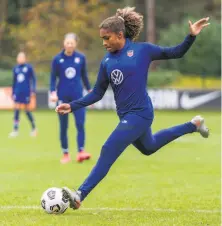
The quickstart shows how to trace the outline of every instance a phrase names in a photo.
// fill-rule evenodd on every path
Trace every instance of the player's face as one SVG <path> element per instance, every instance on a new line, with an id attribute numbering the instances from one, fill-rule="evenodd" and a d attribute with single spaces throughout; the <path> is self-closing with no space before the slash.
<path id="1" fill-rule="evenodd" d="M 71 53 L 74 52 L 74 51 L 76 48 L 77 43 L 75 39 L 70 38 L 66 38 L 64 41 L 64 48 L 67 53 Z"/>
<path id="2" fill-rule="evenodd" d="M 25 64 L 26 62 L 26 57 L 25 53 L 22 52 L 18 54 L 17 57 L 17 63 L 20 64 Z"/>
<path id="3" fill-rule="evenodd" d="M 109 29 L 102 29 L 104 28 L 100 29 L 100 37 L 101 37 L 103 41 L 103 45 L 109 53 L 110 52 L 115 52 L 121 49 L 122 44 L 124 37 L 122 32 L 121 32 L 117 34 L 108 30 Z"/>

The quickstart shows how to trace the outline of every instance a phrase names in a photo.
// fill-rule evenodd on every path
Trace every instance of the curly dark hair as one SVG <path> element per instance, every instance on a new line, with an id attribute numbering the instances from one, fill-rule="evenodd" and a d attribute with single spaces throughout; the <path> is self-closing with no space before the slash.
<path id="1" fill-rule="evenodd" d="M 115 15 L 106 19 L 100 24 L 99 28 L 108 29 L 113 32 L 118 33 L 122 31 L 124 34 L 126 38 L 128 38 L 133 41 L 137 39 L 143 27 L 143 16 L 140 14 L 134 11 L 136 7 L 126 7 L 122 9 L 117 9 L 117 11 Z"/>

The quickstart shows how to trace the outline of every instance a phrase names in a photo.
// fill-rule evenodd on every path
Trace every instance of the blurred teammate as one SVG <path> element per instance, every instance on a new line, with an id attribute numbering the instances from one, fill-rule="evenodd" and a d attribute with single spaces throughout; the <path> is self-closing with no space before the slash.
<path id="1" fill-rule="evenodd" d="M 32 95 L 35 95 L 36 89 L 36 77 L 33 69 L 31 65 L 27 63 L 26 54 L 23 52 L 19 52 L 17 56 L 17 64 L 13 69 L 13 74 L 12 97 L 15 103 L 14 116 L 14 127 L 13 131 L 9 134 L 9 137 L 14 137 L 18 136 L 20 110 L 21 110 L 23 106 L 25 106 L 25 110 L 27 117 L 30 122 L 32 129 L 30 135 L 31 136 L 35 137 L 37 134 L 37 132 L 34 118 L 29 108 L 30 99 Z"/>
<path id="2" fill-rule="evenodd" d="M 103 41 L 103 45 L 108 51 L 101 63 L 97 81 L 95 86 L 91 93 L 80 99 L 67 104 L 62 104 L 56 107 L 56 111 L 63 115 L 94 103 L 100 100 L 103 96 L 110 84 L 113 90 L 118 114 L 120 121 L 116 128 L 105 143 L 102 148 L 100 156 L 95 166 L 88 177 L 80 187 L 77 192 L 66 188 L 63 189 L 70 199 L 70 207 L 75 209 L 79 208 L 81 203 L 98 183 L 105 177 L 112 165 L 126 148 L 132 143 L 143 155 L 151 155 L 167 144 L 181 136 L 190 133 L 199 132 L 203 137 L 208 138 L 209 132 L 204 123 L 204 119 L 200 116 L 196 116 L 189 122 L 166 129 L 160 131 L 153 135 L 151 130 L 151 126 L 154 118 L 153 106 L 150 98 L 147 93 L 146 89 L 148 68 L 151 62 L 155 60 L 180 58 L 186 53 L 193 43 L 196 35 L 198 35 L 202 29 L 208 25 L 208 18 L 204 18 L 193 24 L 189 21 L 190 33 L 182 43 L 174 47 L 162 47 L 147 43 L 135 43 L 134 41 L 138 36 L 143 26 L 143 17 L 139 14 L 135 12 L 133 8 L 127 7 L 123 9 L 118 9 L 116 15 L 103 21 L 100 26 L 100 36 Z"/>
<path id="3" fill-rule="evenodd" d="M 83 91 L 82 80 L 85 87 L 90 93 L 90 85 L 88 79 L 85 56 L 75 50 L 77 45 L 77 36 L 73 33 L 69 33 L 65 36 L 64 43 L 64 50 L 54 57 L 52 64 L 50 85 L 51 97 L 51 101 L 58 101 L 59 104 L 63 103 L 67 103 L 71 101 L 79 99 L 83 96 Z M 75 122 L 77 130 L 77 136 L 78 152 L 76 158 L 77 162 L 81 162 L 85 160 L 90 159 L 91 155 L 84 151 L 85 141 L 85 132 L 84 128 L 85 120 L 85 107 L 76 111 L 72 113 L 75 118 Z M 69 153 L 67 132 L 68 128 L 68 115 L 59 115 L 60 131 L 60 138 L 63 156 L 60 163 L 67 163 L 71 161 Z M 56 85 L 56 81 L 58 81 L 57 88 Z"/>

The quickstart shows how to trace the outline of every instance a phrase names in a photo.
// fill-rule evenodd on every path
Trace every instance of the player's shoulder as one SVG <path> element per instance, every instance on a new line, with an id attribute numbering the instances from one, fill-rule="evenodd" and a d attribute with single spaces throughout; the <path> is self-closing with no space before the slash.
<path id="1" fill-rule="evenodd" d="M 107 64 L 111 56 L 109 52 L 108 53 L 107 52 L 101 61 L 102 66 L 103 65 Z"/>
<path id="2" fill-rule="evenodd" d="M 80 57 L 78 58 L 85 59 L 86 58 L 85 54 L 79 51 L 75 51 L 75 57 Z"/>
<path id="3" fill-rule="evenodd" d="M 12 70 L 14 73 L 17 69 L 18 71 L 19 65 L 15 65 L 12 69 Z"/>
<path id="4" fill-rule="evenodd" d="M 149 54 L 154 51 L 155 47 L 155 45 L 149 42 L 134 42 L 133 45 L 135 47 L 131 48 L 135 50 L 138 52 L 140 53 L 138 54 L 143 54 L 147 55 L 147 53 Z"/>
<path id="5" fill-rule="evenodd" d="M 29 63 L 26 63 L 25 66 L 26 67 L 29 69 L 33 69 L 33 65 Z"/>
<path id="6" fill-rule="evenodd" d="M 151 49 L 156 45 L 149 42 L 138 42 L 137 45 L 142 48 L 151 48 Z"/>
<path id="7" fill-rule="evenodd" d="M 142 48 L 147 47 L 153 45 L 151 43 L 147 42 L 132 42 L 132 46 L 136 48 Z"/>
<path id="8" fill-rule="evenodd" d="M 53 57 L 53 61 L 59 62 L 62 58 L 64 61 L 63 56 L 63 51 L 59 52 L 58 54 Z"/>

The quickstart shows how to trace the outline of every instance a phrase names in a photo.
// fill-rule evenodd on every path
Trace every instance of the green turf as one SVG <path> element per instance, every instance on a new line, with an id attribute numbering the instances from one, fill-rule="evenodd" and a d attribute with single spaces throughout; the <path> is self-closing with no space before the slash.
<path id="1" fill-rule="evenodd" d="M 88 225 L 93 226 L 115 225 L 122 226 L 134 225 L 163 226 L 216 226 L 220 224 L 220 114 L 212 112 L 202 112 L 211 130 L 211 138 L 203 139 L 197 134 L 188 135 L 177 141 L 165 147 L 155 154 L 148 157 L 144 156 L 131 146 L 127 149 L 114 165 L 108 175 L 102 182 L 87 198 L 84 202 L 81 209 L 77 211 L 68 210 L 64 215 L 58 216 L 47 215 L 40 209 L 19 209 L 19 208 L 40 206 L 40 198 L 43 191 L 52 186 L 63 186 L 78 187 L 88 174 L 95 163 L 101 148 L 106 139 L 115 127 L 118 120 L 114 112 L 91 112 L 87 113 L 86 132 L 86 150 L 93 154 L 93 159 L 83 164 L 72 163 L 62 166 L 59 161 L 61 156 L 58 137 L 58 123 L 57 116 L 53 111 L 49 112 L 42 111 L 34 114 L 37 122 L 39 133 L 38 138 L 29 138 L 30 127 L 24 115 L 21 117 L 20 136 L 15 139 L 6 138 L 11 129 L 13 116 L 12 112 L 0 112 L 1 121 L 0 142 L 0 177 L 1 181 L 0 192 L 0 226 L 10 225 L 21 226 L 35 225 L 44 226 Z M 197 112 L 157 112 L 153 127 L 154 132 L 160 129 L 190 120 Z M 72 117 L 70 117 L 70 124 L 69 137 L 73 160 L 76 153 L 76 144 L 75 140 L 76 134 Z"/>

